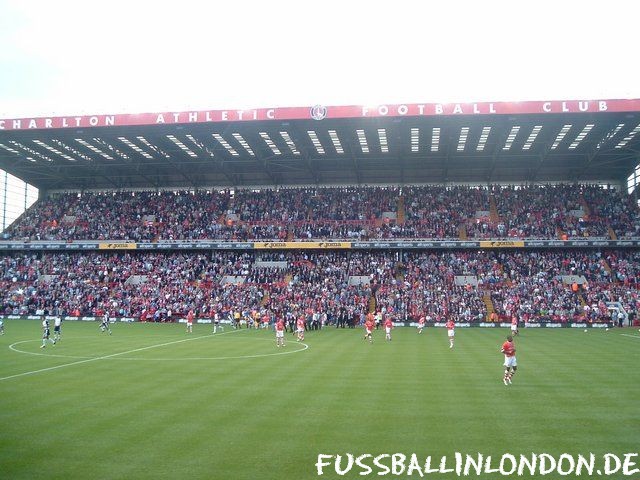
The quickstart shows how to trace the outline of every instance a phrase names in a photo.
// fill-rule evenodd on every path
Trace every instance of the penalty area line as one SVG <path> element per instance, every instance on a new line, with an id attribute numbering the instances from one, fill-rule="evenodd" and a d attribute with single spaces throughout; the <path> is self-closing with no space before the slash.
<path id="1" fill-rule="evenodd" d="M 640 339 L 640 335 L 633 335 L 621 333 L 620 335 L 623 336 L 627 337 L 632 338 Z"/>
<path id="2" fill-rule="evenodd" d="M 227 334 L 240 332 L 242 330 L 233 330 L 233 331 L 221 333 L 217 335 L 204 335 L 160 344 L 152 345 L 131 350 L 98 357 L 91 358 L 68 363 L 46 368 L 25 372 L 4 377 L 0 377 L 0 381 L 41 373 L 67 367 L 115 357 L 128 354 L 166 346 L 206 338 L 210 338 Z"/>

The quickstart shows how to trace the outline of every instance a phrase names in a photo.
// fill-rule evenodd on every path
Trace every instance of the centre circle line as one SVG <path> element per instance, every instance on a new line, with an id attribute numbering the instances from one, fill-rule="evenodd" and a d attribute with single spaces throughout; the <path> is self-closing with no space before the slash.
<path id="1" fill-rule="evenodd" d="M 80 358 L 80 360 L 68 363 L 46 368 L 30 371 L 4 377 L 0 377 L 0 381 L 26 376 L 90 362 L 109 359 L 160 361 L 157 359 L 140 359 L 121 357 L 124 355 L 175 344 L 206 338 L 212 338 L 212 336 L 206 335 L 196 337 L 178 340 L 139 348 L 107 355 L 96 357 L 78 357 L 66 356 L 66 358 Z M 163 361 L 207 360 L 217 360 L 261 358 L 262 357 L 283 355 L 301 352 L 309 348 L 308 344 L 300 343 L 305 347 L 301 349 L 263 354 L 237 356 L 215 357 L 200 357 L 176 359 L 159 359 Z M 65 357 L 57 354 L 51 355 L 38 352 L 27 352 L 16 349 L 15 345 L 28 342 L 33 340 L 27 340 L 25 341 L 17 342 L 9 346 L 10 349 L 18 353 L 47 356 Z M 220 333 L 217 336 L 241 332 L 241 330 L 232 330 L 234 331 Z"/>

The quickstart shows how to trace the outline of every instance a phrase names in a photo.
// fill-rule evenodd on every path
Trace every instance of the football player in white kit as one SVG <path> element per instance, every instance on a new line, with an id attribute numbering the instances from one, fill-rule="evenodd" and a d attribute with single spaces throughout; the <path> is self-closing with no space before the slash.
<path id="1" fill-rule="evenodd" d="M 61 324 L 62 320 L 60 316 L 56 316 L 54 320 L 54 341 L 56 342 L 60 340 L 61 338 Z"/>
<path id="2" fill-rule="evenodd" d="M 42 344 L 40 348 L 45 348 L 46 346 L 46 342 L 48 341 L 52 343 L 53 345 L 57 344 L 55 340 L 50 338 L 50 330 L 49 321 L 45 318 L 42 322 L 43 333 L 42 338 Z"/>
<path id="3" fill-rule="evenodd" d="M 105 311 L 100 327 L 101 332 L 107 332 L 110 336 L 112 333 L 110 327 L 109 311 Z"/>

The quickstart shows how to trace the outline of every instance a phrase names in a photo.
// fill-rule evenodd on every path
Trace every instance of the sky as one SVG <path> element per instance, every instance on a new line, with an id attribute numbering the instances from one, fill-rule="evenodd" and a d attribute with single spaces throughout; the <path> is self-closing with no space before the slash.
<path id="1" fill-rule="evenodd" d="M 0 0 L 0 118 L 58 115 L 120 113 L 324 105 L 371 105 L 401 103 L 640 98 L 640 63 L 636 58 L 640 1 L 523 1 L 362 1 L 358 0 L 290 1 L 138 1 Z"/>

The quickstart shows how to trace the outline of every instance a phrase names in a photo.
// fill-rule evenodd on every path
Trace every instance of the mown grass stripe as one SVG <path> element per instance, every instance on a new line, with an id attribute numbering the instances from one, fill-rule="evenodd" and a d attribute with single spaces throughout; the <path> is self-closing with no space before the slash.
<path id="1" fill-rule="evenodd" d="M 637 449 L 640 427 L 634 403 L 640 372 L 630 367 L 640 362 L 640 351 L 635 342 L 617 334 L 625 331 L 526 330 L 516 340 L 520 367 L 512 387 L 502 385 L 502 356 L 498 350 L 508 330 L 458 329 L 455 348 L 449 349 L 445 329 L 427 329 L 419 336 L 414 329 L 395 329 L 391 343 L 377 330 L 373 346 L 362 340 L 362 330 L 336 329 L 306 333 L 309 350 L 293 355 L 221 361 L 185 360 L 186 355 L 199 357 L 277 351 L 272 331 L 249 331 L 205 339 L 210 329 L 198 328 L 193 336 L 203 334 L 202 341 L 188 341 L 182 325 L 115 325 L 113 338 L 99 335 L 94 324 L 64 324 L 64 338 L 57 351 L 78 355 L 111 355 L 136 350 L 136 360 L 86 362 L 79 368 L 58 368 L 55 375 L 28 375 L 0 383 L 0 463 L 3 477 L 14 479 L 49 478 L 135 479 L 184 478 L 282 479 L 315 477 L 314 461 L 319 453 L 407 453 L 451 455 L 455 450 L 488 454 L 544 452 L 552 453 L 631 452 Z M 8 349 L 13 342 L 39 338 L 39 323 L 7 321 L 6 335 L 0 338 L 0 378 L 59 365 L 62 359 L 21 354 Z M 361 478 L 355 471 L 343 477 L 328 473 L 323 479 Z M 298 347 L 289 334 L 286 349 Z M 147 348 L 167 343 L 163 348 Z"/>

